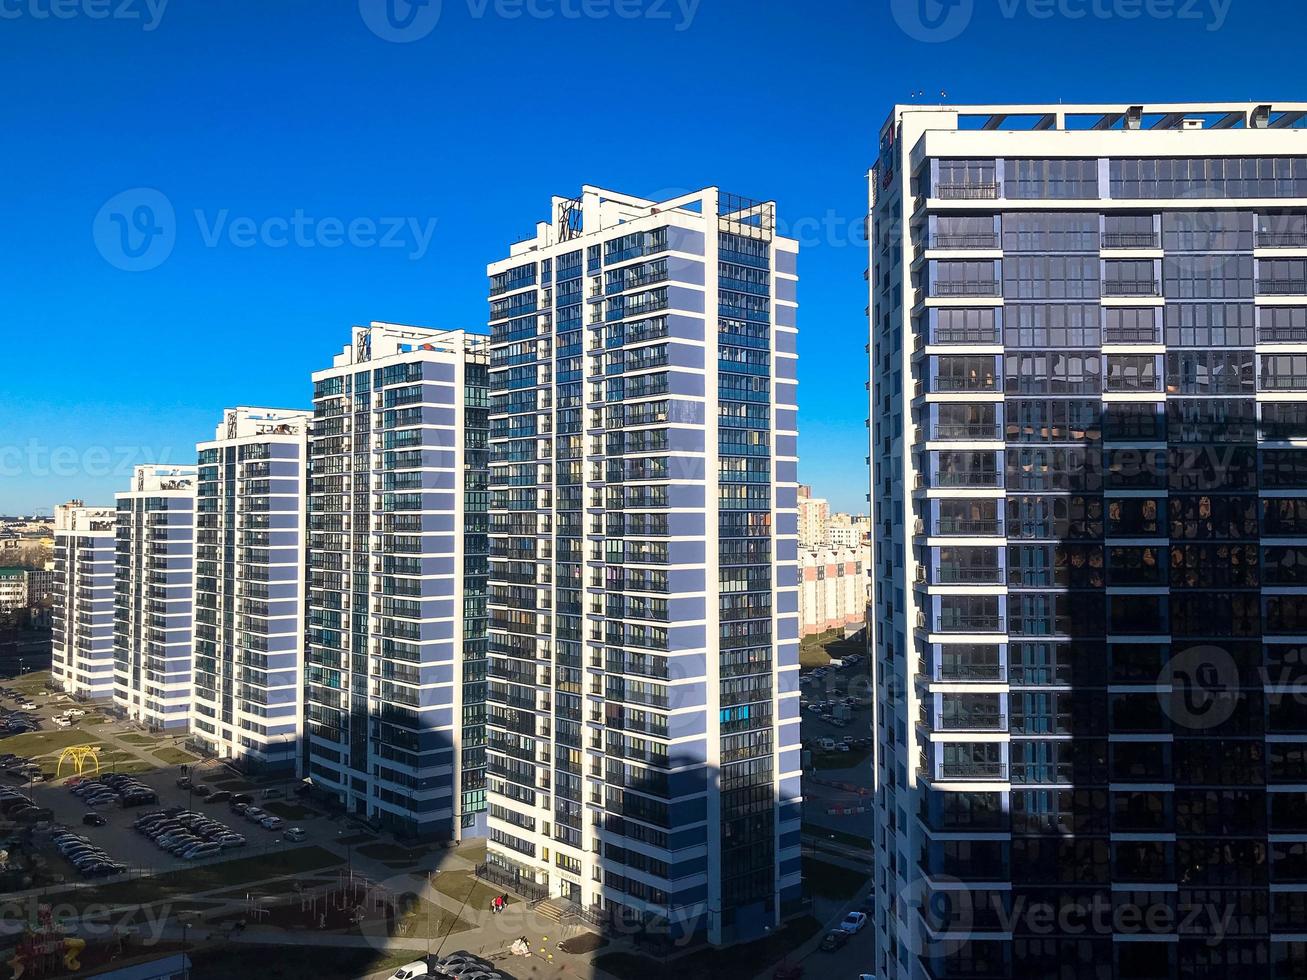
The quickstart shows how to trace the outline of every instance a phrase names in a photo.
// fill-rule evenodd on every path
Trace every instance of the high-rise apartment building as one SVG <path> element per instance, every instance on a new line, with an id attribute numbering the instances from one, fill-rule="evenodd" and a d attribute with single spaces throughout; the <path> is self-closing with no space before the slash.
<path id="1" fill-rule="evenodd" d="M 226 410 L 212 440 L 197 444 L 194 687 L 191 733 L 207 752 L 251 771 L 296 770 L 302 757 L 302 709 L 307 466 L 308 411 L 241 407 Z"/>
<path id="2" fill-rule="evenodd" d="M 185 729 L 189 722 L 192 697 L 192 635 L 196 466 L 143 465 L 134 467 L 131 490 L 116 494 L 114 592 L 114 703 L 129 718 L 153 728 Z"/>
<path id="3" fill-rule="evenodd" d="M 755 936 L 774 925 L 800 891 L 796 457 L 796 243 L 775 233 L 774 204 L 736 198 L 711 188 L 666 201 L 650 201 L 587 186 L 577 198 L 554 197 L 548 221 L 489 267 L 492 506 L 487 730 L 488 874 L 522 891 L 571 902 L 599 916 L 665 923 L 719 942 Z"/>
<path id="4" fill-rule="evenodd" d="M 81 501 L 72 501 L 55 507 L 54 580 L 52 630 L 52 678 L 66 693 L 85 698 L 111 698 L 113 693 L 114 657 L 114 609 L 115 507 L 85 507 Z"/>
<path id="5" fill-rule="evenodd" d="M 814 550 L 828 544 L 826 533 L 830 514 L 830 507 L 827 499 L 812 496 L 811 489 L 808 485 L 800 485 L 798 496 L 799 547 L 805 550 Z"/>
<path id="6" fill-rule="evenodd" d="M 897 106 L 884 128 L 870 187 L 871 492 L 875 549 L 877 975 L 885 978 L 1304 976 L 1307 926 L 1307 709 L 1282 686 L 1300 681 L 1307 627 L 1307 138 L 1304 104 Z"/>
<path id="7" fill-rule="evenodd" d="M 799 550 L 800 589 L 799 593 L 800 632 L 802 636 L 820 634 L 829 630 L 860 626 L 865 622 L 868 600 L 869 547 L 830 546 L 811 551 Z"/>
<path id="8" fill-rule="evenodd" d="M 330 368 L 315 373 L 309 499 L 309 618 L 306 655 L 305 721 L 309 776 L 351 813 L 406 835 L 445 840 L 484 831 L 484 712 L 487 491 L 486 484 L 487 376 L 485 336 L 374 322 L 358 328 Z"/>

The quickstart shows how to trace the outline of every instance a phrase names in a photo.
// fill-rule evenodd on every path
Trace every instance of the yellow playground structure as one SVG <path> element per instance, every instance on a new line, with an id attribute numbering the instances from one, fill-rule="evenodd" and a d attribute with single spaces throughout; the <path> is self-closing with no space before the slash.
<path id="1" fill-rule="evenodd" d="M 82 775 L 88 771 L 88 764 L 93 767 L 93 772 L 98 774 L 100 770 L 99 756 L 100 750 L 100 745 L 86 744 L 66 747 L 60 754 L 56 772 L 56 778 L 62 777 L 65 763 L 71 763 L 75 769 L 75 774 Z"/>

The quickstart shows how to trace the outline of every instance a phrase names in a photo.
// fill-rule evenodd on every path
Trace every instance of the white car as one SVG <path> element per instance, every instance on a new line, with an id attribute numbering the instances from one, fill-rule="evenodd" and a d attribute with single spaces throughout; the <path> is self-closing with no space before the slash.
<path id="1" fill-rule="evenodd" d="M 399 968 L 388 980 L 415 980 L 429 975 L 429 969 L 427 963 L 423 961 L 414 961 Z"/>
<path id="2" fill-rule="evenodd" d="M 839 928 L 845 932 L 851 934 L 856 934 L 865 926 L 867 919 L 867 915 L 863 912 L 855 911 L 847 914 L 840 924 Z"/>

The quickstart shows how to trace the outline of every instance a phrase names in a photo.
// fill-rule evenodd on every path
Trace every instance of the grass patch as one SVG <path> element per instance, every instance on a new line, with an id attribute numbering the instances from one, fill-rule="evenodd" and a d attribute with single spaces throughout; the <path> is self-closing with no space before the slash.
<path id="1" fill-rule="evenodd" d="M 190 764 L 198 759 L 195 755 L 173 746 L 166 746 L 159 749 L 152 750 L 152 754 L 167 765 L 175 765 Z"/>
<path id="2" fill-rule="evenodd" d="M 61 899 L 85 906 L 91 903 L 115 905 L 146 904 L 243 884 L 286 875 L 295 875 L 318 870 L 343 863 L 338 855 L 318 847 L 305 847 L 171 872 L 135 880 L 65 893 Z"/>
<path id="3" fill-rule="evenodd" d="M 664 970 L 682 980 L 719 980 L 723 977 L 756 975 L 779 961 L 822 929 L 822 923 L 808 915 L 785 923 L 773 934 L 754 942 L 720 949 L 706 948 L 672 959 L 660 958 L 656 960 L 630 953 L 618 952 L 602 954 L 594 959 L 594 967 L 621 980 L 643 980 Z"/>
<path id="4" fill-rule="evenodd" d="M 427 848 L 410 849 L 400 845 L 382 842 L 376 842 L 362 845 L 356 848 L 357 853 L 377 860 L 410 863 L 418 861 L 429 852 Z"/>
<path id="5" fill-rule="evenodd" d="M 867 882 L 869 875 L 865 873 L 813 857 L 805 856 L 802 860 L 804 885 L 812 894 L 826 898 L 839 899 L 849 899 Z"/>
<path id="6" fill-rule="evenodd" d="M 872 842 L 869 837 L 832 829 L 820 825 L 804 822 L 801 826 L 801 833 L 825 839 L 832 839 L 837 842 L 868 850 L 872 850 Z"/>
<path id="7" fill-rule="evenodd" d="M 262 805 L 263 809 L 284 819 L 294 821 L 303 820 L 315 815 L 314 811 L 301 805 L 284 801 L 270 801 Z"/>
<path id="8" fill-rule="evenodd" d="M 503 889 L 485 883 L 478 879 L 469 871 L 460 871 L 435 872 L 433 883 L 435 890 L 460 902 L 466 902 L 471 908 L 488 909 L 494 898 L 507 892 Z M 518 903 L 520 899 L 508 892 L 508 904 Z"/>
<path id="9" fill-rule="evenodd" d="M 142 746 L 146 747 L 151 746 L 157 743 L 158 739 L 136 732 L 128 732 L 116 736 L 118 740 L 136 746 Z"/>
<path id="10" fill-rule="evenodd" d="M 812 759 L 814 769 L 819 770 L 844 769 L 855 768 L 867 762 L 871 753 L 867 750 L 852 750 L 848 752 L 814 752 Z"/>
<path id="11" fill-rule="evenodd" d="M 13 688 L 29 696 L 38 695 L 42 691 L 47 689 L 47 685 L 51 680 L 51 674 L 49 670 L 25 673 L 20 677 L 16 677 L 5 682 L 5 686 Z"/>
<path id="12" fill-rule="evenodd" d="M 229 980 L 233 977 L 244 976 L 266 978 L 270 980 L 320 980 L 324 977 L 349 976 L 366 976 L 372 973 L 392 970 L 413 960 L 417 954 L 411 950 L 401 950 L 391 953 L 353 947 L 263 946 L 233 944 L 201 948 L 192 952 L 193 967 L 190 973 L 193 980 Z"/>
<path id="13" fill-rule="evenodd" d="M 247 792 L 256 789 L 255 784 L 239 777 L 232 776 L 216 779 L 211 781 L 214 787 L 234 792 Z"/>
<path id="14" fill-rule="evenodd" d="M 377 840 L 376 836 L 360 833 L 337 838 L 337 843 L 348 845 L 357 845 L 372 842 Z"/>
<path id="15" fill-rule="evenodd" d="M 57 729 L 49 731 L 31 732 L 13 736 L 0 740 L 0 750 L 32 758 L 54 752 L 70 746 L 86 744 L 102 744 L 94 740 L 88 738 L 88 734 L 76 727 L 65 729 Z M 102 759 L 104 754 L 102 745 Z"/>

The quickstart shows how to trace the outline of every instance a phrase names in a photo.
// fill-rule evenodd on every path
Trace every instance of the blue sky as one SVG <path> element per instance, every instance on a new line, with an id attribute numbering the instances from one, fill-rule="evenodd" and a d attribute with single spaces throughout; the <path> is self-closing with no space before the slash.
<path id="1" fill-rule="evenodd" d="M 445 0 L 414 8 L 400 0 L 0 0 L 1 105 L 0 289 L 6 344 L 0 379 L 0 513 L 32 511 L 74 496 L 107 503 L 134 462 L 188 461 L 227 405 L 307 406 L 310 371 L 326 365 L 354 323 L 376 320 L 485 328 L 485 266 L 547 214 L 549 198 L 592 183 L 646 196 L 709 185 L 778 202 L 781 224 L 800 238 L 800 476 L 842 509 L 865 508 L 865 256 L 859 232 L 878 129 L 895 101 L 997 102 L 1302 99 L 1301 46 L 1307 14 L 1298 3 L 1243 0 L 878 0 Z"/>

